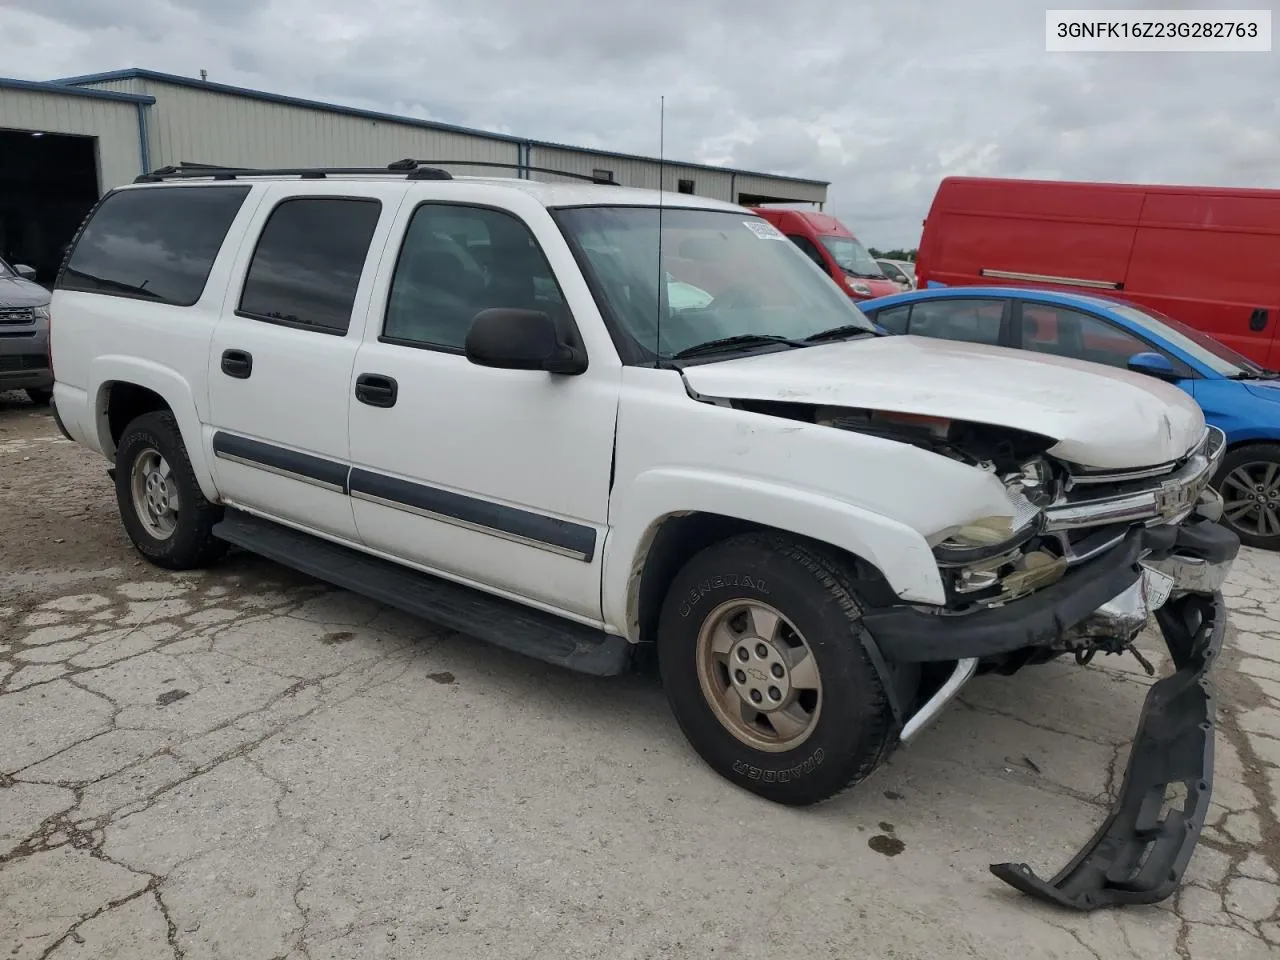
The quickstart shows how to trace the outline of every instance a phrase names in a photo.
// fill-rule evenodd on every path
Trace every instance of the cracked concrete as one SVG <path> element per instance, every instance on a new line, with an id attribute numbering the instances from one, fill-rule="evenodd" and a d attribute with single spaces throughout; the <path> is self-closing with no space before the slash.
<path id="1" fill-rule="evenodd" d="M 1045 908 L 1005 888 L 987 873 L 988 863 L 1014 858 L 1050 874 L 1095 830 L 1117 785 L 1149 679 L 1133 660 L 1099 656 L 1087 669 L 1057 662 L 1011 678 L 979 678 L 923 739 L 858 788 L 818 809 L 786 810 L 737 791 L 711 773 L 686 745 L 652 680 L 582 678 L 507 654 L 241 554 L 202 574 L 171 575 L 141 563 L 126 544 L 102 462 L 53 437 L 48 415 L 0 403 L 0 537 L 18 546 L 0 560 L 0 956 L 57 960 L 336 960 L 357 957 L 715 957 L 784 949 L 788 955 L 998 958 L 1280 958 L 1280 593 L 1280 557 L 1246 550 L 1228 586 L 1234 623 L 1214 679 L 1219 722 L 1213 810 L 1181 892 L 1161 905 L 1079 915 Z M 870 839 L 890 835 L 902 845 L 895 857 L 875 852 Z M 1155 637 L 1142 648 L 1158 667 L 1168 667 Z M 23 492 L 37 482 L 47 493 L 36 506 Z"/>

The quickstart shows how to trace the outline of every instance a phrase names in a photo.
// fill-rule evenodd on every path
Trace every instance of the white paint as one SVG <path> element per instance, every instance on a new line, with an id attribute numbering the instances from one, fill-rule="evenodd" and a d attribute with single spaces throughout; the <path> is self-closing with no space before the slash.
<path id="1" fill-rule="evenodd" d="M 53 344 L 59 409 L 76 440 L 112 457 L 103 402 L 111 380 L 125 380 L 155 389 L 171 404 L 205 495 L 333 540 L 634 638 L 634 572 L 657 525 L 680 512 L 711 511 L 822 541 L 867 559 L 905 601 L 939 604 L 945 593 L 929 546 L 972 520 L 1012 512 L 1002 484 L 989 473 L 899 442 L 700 401 L 677 371 L 622 365 L 591 291 L 546 207 L 579 204 L 653 205 L 659 193 L 613 187 L 475 178 L 417 182 L 386 176 L 305 181 L 257 179 L 217 258 L 202 298 L 191 308 L 65 291 L 54 294 Z M 893 336 L 690 366 L 684 377 L 704 397 L 784 400 L 955 417 L 1043 433 L 1058 441 L 1054 453 L 1095 467 L 1125 468 L 1161 462 L 1185 453 L 1204 430 L 1199 409 L 1181 391 L 1144 377 L 1077 362 L 937 340 Z M 545 252 L 578 326 L 591 362 L 584 375 L 570 376 L 480 368 L 456 353 L 422 350 L 378 341 L 403 231 L 416 204 L 433 198 L 502 208 L 525 222 Z M 294 195 L 376 196 L 384 204 L 345 338 L 235 317 L 241 283 L 262 224 L 276 201 Z M 301 452 L 593 528 L 596 549 L 588 562 L 464 525 L 345 495 L 212 455 L 211 437 L 218 428 Z M 354 400 L 354 380 L 362 372 L 393 376 L 401 392 L 394 408 L 373 408 Z M 220 353 L 230 347 L 253 354 L 253 375 L 242 381 L 221 374 Z M 683 195 L 682 205 L 735 211 L 731 204 Z"/>
<path id="2" fill-rule="evenodd" d="M 892 336 L 765 354 L 689 368 L 684 375 L 694 390 L 707 397 L 786 401 L 936 416 L 1014 427 L 1058 440 L 1052 454 L 1089 467 L 1122 469 L 1164 463 L 1184 454 L 1204 433 L 1204 416 L 1192 398 L 1173 386 L 1147 376 L 1077 360 L 990 346 L 907 336 Z"/>

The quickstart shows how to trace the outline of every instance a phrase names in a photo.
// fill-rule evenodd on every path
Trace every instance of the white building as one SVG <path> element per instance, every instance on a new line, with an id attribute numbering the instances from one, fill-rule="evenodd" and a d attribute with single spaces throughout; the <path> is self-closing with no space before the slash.
<path id="1" fill-rule="evenodd" d="M 622 184 L 697 194 L 749 205 L 776 202 L 825 205 L 828 183 L 741 170 L 569 146 L 263 92 L 138 68 L 42 83 L 0 79 L 0 257 L 36 265 L 43 279 L 51 278 L 80 219 L 100 194 L 155 168 L 183 163 L 262 168 L 381 166 L 404 157 L 429 161 L 456 174 L 516 176 L 542 180 L 558 179 L 549 169 L 610 180 Z"/>

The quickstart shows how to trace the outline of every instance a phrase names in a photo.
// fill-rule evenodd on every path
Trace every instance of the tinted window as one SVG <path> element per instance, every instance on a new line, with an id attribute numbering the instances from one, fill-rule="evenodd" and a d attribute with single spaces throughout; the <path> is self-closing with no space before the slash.
<path id="1" fill-rule="evenodd" d="M 273 210 L 262 232 L 247 274 L 239 311 L 252 318 L 298 326 L 330 333 L 345 334 L 348 329 L 356 293 L 381 208 L 380 201 L 369 199 L 309 198 L 285 200 Z"/>
<path id="2" fill-rule="evenodd" d="M 1024 303 L 1021 324 L 1022 346 L 1028 350 L 1090 361 L 1125 368 L 1133 354 L 1152 351 L 1152 347 L 1142 340 L 1118 327 L 1099 318 L 1068 309 L 1044 304 Z"/>
<path id="3" fill-rule="evenodd" d="M 997 300 L 966 299 L 922 301 L 913 304 L 908 330 L 911 334 L 936 338 L 992 345 L 999 345 L 1001 337 L 1001 325 L 1005 302 Z"/>
<path id="4" fill-rule="evenodd" d="M 59 288 L 152 300 L 187 307 L 199 300 L 220 247 L 250 188 L 246 186 L 218 186 L 148 187 L 121 191 L 107 197 L 87 224 L 57 284 Z"/>
<path id="5" fill-rule="evenodd" d="M 872 319 L 890 332 L 896 334 L 903 334 L 907 332 L 908 319 L 911 309 L 910 303 L 898 306 L 891 307 L 875 313 Z"/>
<path id="6" fill-rule="evenodd" d="M 499 307 L 539 310 L 560 318 L 568 317 L 566 304 L 548 263 L 526 225 L 514 216 L 494 210 L 450 205 L 425 204 L 415 211 L 407 231 L 393 278 L 383 332 L 385 340 L 461 351 L 474 316 L 484 309 Z"/>

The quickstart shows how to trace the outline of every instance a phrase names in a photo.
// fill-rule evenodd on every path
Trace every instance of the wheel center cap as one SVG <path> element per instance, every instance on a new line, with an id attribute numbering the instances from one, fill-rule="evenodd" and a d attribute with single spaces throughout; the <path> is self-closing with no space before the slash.
<path id="1" fill-rule="evenodd" d="M 730 681 L 735 691 L 744 702 L 765 713 L 774 711 L 786 704 L 791 693 L 789 663 L 772 643 L 761 638 L 746 637 L 738 641 L 730 651 L 729 662 Z"/>

